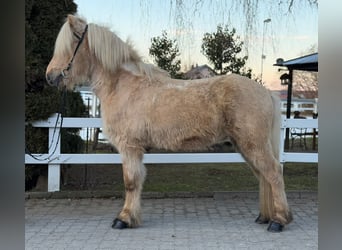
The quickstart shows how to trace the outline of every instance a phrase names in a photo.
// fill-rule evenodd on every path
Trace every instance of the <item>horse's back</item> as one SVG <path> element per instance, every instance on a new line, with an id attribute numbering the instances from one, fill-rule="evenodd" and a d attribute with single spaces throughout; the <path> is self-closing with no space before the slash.
<path id="1" fill-rule="evenodd" d="M 253 130 L 262 127 L 266 129 L 271 126 L 266 117 L 272 115 L 271 99 L 268 90 L 248 78 L 233 74 L 225 76 L 219 76 L 207 79 L 195 80 L 176 81 L 168 79 L 162 86 L 156 87 L 151 89 L 147 95 L 145 110 L 146 114 L 145 121 L 148 125 L 148 130 L 146 134 L 150 134 L 150 140 L 159 147 L 177 150 L 183 148 L 195 150 L 228 140 L 232 136 L 240 130 L 247 130 L 247 127 L 253 127 Z"/>
<path id="2" fill-rule="evenodd" d="M 265 116 L 271 116 L 273 112 L 273 106 L 270 91 L 265 88 L 265 87 L 246 77 L 234 74 L 230 74 L 225 76 L 214 78 L 210 88 L 211 95 L 215 97 L 215 102 L 227 113 L 234 116 L 235 118 L 240 117 L 239 119 L 254 119 L 255 122 L 259 117 L 265 118 Z"/>

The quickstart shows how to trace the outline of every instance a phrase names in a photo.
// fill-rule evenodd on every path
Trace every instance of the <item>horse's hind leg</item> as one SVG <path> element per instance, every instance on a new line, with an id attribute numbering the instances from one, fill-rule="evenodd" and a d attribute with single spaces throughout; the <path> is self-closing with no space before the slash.
<path id="1" fill-rule="evenodd" d="M 280 164 L 273 155 L 273 151 L 270 142 L 265 141 L 264 143 L 260 143 L 260 137 L 258 138 L 254 138 L 256 142 L 259 140 L 259 144 L 253 142 L 253 138 L 249 138 L 249 142 L 239 144 L 238 146 L 246 160 L 259 175 L 259 181 L 261 180 L 265 182 L 262 187 L 266 189 L 262 191 L 261 196 L 263 196 L 263 200 L 264 204 L 260 205 L 265 209 L 270 209 L 274 211 L 263 211 L 266 215 L 263 220 L 269 216 L 270 221 L 269 231 L 281 231 L 282 227 L 292 221 L 292 216 L 288 206 L 285 191 L 284 181 Z M 271 190 L 271 193 L 267 193 L 267 190 Z M 269 184 L 271 188 L 267 187 Z M 267 213 L 271 213 L 268 216 Z"/>
<path id="2" fill-rule="evenodd" d="M 261 224 L 268 224 L 271 219 L 271 217 L 273 209 L 273 198 L 271 190 L 271 186 L 269 184 L 262 175 L 260 175 L 259 171 L 252 166 L 251 167 L 252 171 L 259 181 L 259 208 L 260 212 L 258 216 L 255 220 L 256 223 Z"/>
<path id="3" fill-rule="evenodd" d="M 119 229 L 130 227 L 137 227 L 141 222 L 141 208 L 140 204 L 141 194 L 142 188 L 146 173 L 145 168 L 142 162 L 143 156 L 143 151 L 133 147 L 131 148 L 127 148 L 120 152 L 122 159 L 123 174 L 125 189 L 125 202 L 123 208 L 116 219 L 113 222 L 112 228 Z"/>

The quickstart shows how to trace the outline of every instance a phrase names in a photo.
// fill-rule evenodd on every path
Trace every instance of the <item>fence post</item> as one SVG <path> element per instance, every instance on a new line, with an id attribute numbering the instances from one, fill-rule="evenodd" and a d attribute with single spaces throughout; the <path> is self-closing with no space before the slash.
<path id="1" fill-rule="evenodd" d="M 284 150 L 284 143 L 285 137 L 284 139 L 286 123 L 286 118 L 283 114 L 281 117 L 280 131 L 279 150 L 279 158 L 282 169 L 283 172 L 283 164 L 285 163 Z"/>
<path id="2" fill-rule="evenodd" d="M 59 120 L 56 124 L 56 120 L 53 120 L 52 125 L 58 124 L 54 127 L 49 127 L 49 135 L 48 139 L 49 151 L 50 159 L 54 159 L 54 158 L 59 156 L 61 151 L 60 148 L 61 143 L 59 142 L 61 141 L 60 134 L 60 124 L 61 120 Z M 59 191 L 60 189 L 60 165 L 58 164 L 48 164 L 48 192 L 52 192 Z M 52 118 L 58 119 L 58 114 L 55 114 Z"/>

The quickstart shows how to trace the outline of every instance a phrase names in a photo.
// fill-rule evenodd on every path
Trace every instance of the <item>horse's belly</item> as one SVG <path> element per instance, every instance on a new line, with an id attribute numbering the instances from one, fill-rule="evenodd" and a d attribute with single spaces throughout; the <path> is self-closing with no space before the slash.
<path id="1" fill-rule="evenodd" d="M 150 147 L 152 147 L 174 151 L 190 151 L 205 150 L 216 144 L 218 144 L 229 140 L 228 136 L 224 132 L 224 123 L 219 121 L 216 116 L 215 119 L 205 121 L 201 121 L 201 119 L 191 119 L 185 120 L 176 118 L 168 123 L 154 123 L 152 127 L 150 127 L 149 134 L 149 140 L 151 143 Z"/>

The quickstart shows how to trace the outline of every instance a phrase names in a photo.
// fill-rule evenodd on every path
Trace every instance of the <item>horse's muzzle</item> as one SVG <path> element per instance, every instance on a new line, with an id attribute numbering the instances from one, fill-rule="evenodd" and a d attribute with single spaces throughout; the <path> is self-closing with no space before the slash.
<path id="1" fill-rule="evenodd" d="M 47 82 L 50 86 L 54 86 L 57 87 L 61 84 L 60 83 L 63 79 L 63 75 L 60 73 L 48 72 L 50 73 L 46 73 L 46 78 Z"/>

